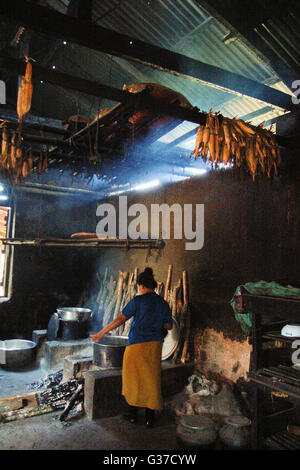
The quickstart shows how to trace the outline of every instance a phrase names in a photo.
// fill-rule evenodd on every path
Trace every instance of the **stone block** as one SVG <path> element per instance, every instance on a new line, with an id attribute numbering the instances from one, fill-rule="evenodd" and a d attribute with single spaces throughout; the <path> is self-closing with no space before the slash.
<path id="1" fill-rule="evenodd" d="M 37 345 L 37 359 L 44 357 L 45 351 L 45 344 L 47 340 L 47 331 L 46 329 L 44 330 L 33 330 L 32 335 L 32 341 L 36 343 Z"/>
<path id="2" fill-rule="evenodd" d="M 63 372 L 63 381 L 66 381 L 72 378 L 79 378 L 84 377 L 85 372 L 89 370 L 95 370 L 100 369 L 93 364 L 93 356 L 76 355 L 72 355 L 68 356 L 64 359 Z"/>
<path id="3" fill-rule="evenodd" d="M 122 381 L 122 370 L 107 370 L 103 369 L 94 371 L 86 371 L 85 377 L 84 407 L 89 420 L 106 417 L 115 416 L 121 413 L 124 409 L 124 401 L 121 395 Z M 164 399 L 181 391 L 187 383 L 188 377 L 192 374 L 194 367 L 194 363 L 175 365 L 165 360 L 162 364 L 162 391 Z"/>
<path id="4" fill-rule="evenodd" d="M 48 370 L 58 370 L 63 368 L 64 364 L 64 360 L 67 356 L 74 355 L 78 355 L 91 356 L 93 353 L 93 342 L 88 338 L 77 340 L 68 340 L 68 341 L 59 339 L 52 341 L 47 341 L 45 344 L 45 364 Z"/>
<path id="5" fill-rule="evenodd" d="M 44 330 L 33 330 L 32 335 L 32 341 L 35 342 L 39 347 L 39 345 L 42 340 L 46 340 L 47 336 L 47 331 L 46 329 Z"/>

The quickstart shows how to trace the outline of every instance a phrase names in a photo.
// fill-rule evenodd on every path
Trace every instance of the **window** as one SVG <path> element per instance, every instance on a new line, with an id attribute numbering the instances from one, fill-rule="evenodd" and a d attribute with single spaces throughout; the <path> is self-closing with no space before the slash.
<path id="1" fill-rule="evenodd" d="M 9 295 L 11 264 L 12 250 L 10 246 L 4 245 L 0 240 L 0 298 L 6 297 L 10 296 Z M 0 206 L 0 238 L 9 238 L 10 234 L 11 218 L 12 218 L 11 207 Z"/>

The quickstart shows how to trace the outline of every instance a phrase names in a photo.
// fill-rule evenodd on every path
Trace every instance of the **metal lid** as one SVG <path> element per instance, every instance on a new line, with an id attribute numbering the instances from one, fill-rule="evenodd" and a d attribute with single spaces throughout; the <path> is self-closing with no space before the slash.
<path id="1" fill-rule="evenodd" d="M 125 348 L 128 338 L 127 336 L 122 336 L 106 335 L 100 340 L 96 343 L 94 343 L 94 344 L 102 346 L 117 347 L 123 347 Z"/>
<path id="2" fill-rule="evenodd" d="M 69 307 L 57 307 L 57 312 L 60 313 L 60 312 L 63 313 L 91 313 L 92 311 L 91 309 L 87 308 Z"/>
<path id="3" fill-rule="evenodd" d="M 214 428 L 214 423 L 209 417 L 205 416 L 195 415 L 191 415 L 193 416 L 183 416 L 180 421 L 180 424 L 184 427 L 195 430 L 203 430 L 209 428 Z"/>
<path id="4" fill-rule="evenodd" d="M 247 418 L 245 416 L 241 416 L 237 415 L 238 416 L 230 416 L 225 419 L 225 422 L 233 426 L 240 427 L 245 427 L 250 425 L 251 423 L 251 421 Z"/>

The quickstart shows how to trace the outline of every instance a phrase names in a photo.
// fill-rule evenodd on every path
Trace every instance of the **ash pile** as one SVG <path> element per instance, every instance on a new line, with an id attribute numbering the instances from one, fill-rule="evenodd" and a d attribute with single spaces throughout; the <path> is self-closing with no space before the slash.
<path id="1" fill-rule="evenodd" d="M 28 386 L 32 390 L 39 390 L 36 394 L 36 399 L 38 406 L 44 406 L 49 405 L 54 411 L 63 410 L 62 414 L 59 417 L 60 421 L 65 421 L 70 414 L 73 417 L 83 413 L 83 388 L 84 383 L 83 379 L 78 379 L 72 378 L 65 382 L 61 383 L 63 378 L 63 370 L 58 371 L 49 375 L 44 379 L 33 383 Z"/>
<path id="2" fill-rule="evenodd" d="M 61 383 L 61 382 L 63 378 L 63 370 L 59 370 L 59 371 L 49 375 L 44 379 L 39 380 L 38 382 L 34 382 L 30 384 L 27 385 L 27 389 L 31 391 L 32 390 L 40 390 L 46 388 L 51 388 Z"/>

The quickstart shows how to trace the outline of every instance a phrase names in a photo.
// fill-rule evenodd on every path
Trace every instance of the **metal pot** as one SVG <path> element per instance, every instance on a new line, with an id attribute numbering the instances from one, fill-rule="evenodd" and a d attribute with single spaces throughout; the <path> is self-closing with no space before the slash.
<path id="1" fill-rule="evenodd" d="M 180 448 L 209 449 L 213 449 L 217 439 L 218 434 L 214 423 L 208 416 L 202 415 L 186 415 L 182 416 L 176 429 L 176 437 Z"/>
<path id="2" fill-rule="evenodd" d="M 29 364 L 35 360 L 37 344 L 32 341 L 20 339 L 11 339 L 11 340 L 0 341 L 0 364 L 6 367 L 10 367 L 14 368 L 23 367 Z"/>
<path id="3" fill-rule="evenodd" d="M 250 429 L 251 421 L 247 418 L 243 416 L 230 416 L 225 419 L 225 425 L 220 429 L 219 436 L 224 449 L 245 449 L 249 448 L 250 444 Z"/>
<path id="4" fill-rule="evenodd" d="M 91 317 L 91 314 L 92 310 L 90 309 L 85 308 L 65 307 L 64 308 L 58 307 L 57 309 L 57 313 L 58 313 L 61 320 L 66 321 L 89 321 Z"/>
<path id="5" fill-rule="evenodd" d="M 123 356 L 128 338 L 124 336 L 107 335 L 98 342 L 100 343 L 94 343 L 94 350 L 93 363 L 102 368 L 109 369 L 113 369 L 122 368 Z"/>

